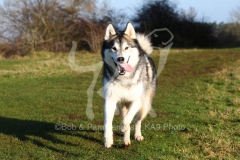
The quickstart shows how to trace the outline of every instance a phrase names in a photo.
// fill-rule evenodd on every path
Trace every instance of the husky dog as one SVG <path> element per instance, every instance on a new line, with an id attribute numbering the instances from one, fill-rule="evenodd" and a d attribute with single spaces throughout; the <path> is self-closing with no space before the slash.
<path id="1" fill-rule="evenodd" d="M 151 104 L 156 90 L 156 79 L 157 79 L 155 66 L 153 60 L 148 56 L 152 51 L 151 43 L 147 37 L 140 34 L 136 34 L 134 28 L 129 22 L 123 32 L 117 32 L 114 28 L 112 24 L 109 24 L 106 29 L 102 50 L 102 58 L 104 62 L 104 71 L 103 75 L 104 91 L 104 96 L 105 100 L 104 105 L 104 131 L 105 147 L 110 148 L 113 144 L 113 130 L 112 123 L 116 107 L 118 107 L 121 113 L 123 119 L 119 129 L 124 133 L 123 146 L 127 147 L 131 144 L 130 139 L 130 131 L 131 129 L 130 124 L 136 114 L 135 127 L 135 139 L 140 142 L 144 139 L 141 133 L 141 123 L 151 108 Z"/>

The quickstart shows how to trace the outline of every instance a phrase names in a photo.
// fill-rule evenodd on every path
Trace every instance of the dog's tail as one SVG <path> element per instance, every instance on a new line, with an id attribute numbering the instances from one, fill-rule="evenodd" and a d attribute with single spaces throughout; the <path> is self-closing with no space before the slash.
<path id="1" fill-rule="evenodd" d="M 150 39 L 146 36 L 142 34 L 137 33 L 136 36 L 137 39 L 141 47 L 147 54 L 151 54 L 153 50 L 152 46 L 151 45 Z"/>

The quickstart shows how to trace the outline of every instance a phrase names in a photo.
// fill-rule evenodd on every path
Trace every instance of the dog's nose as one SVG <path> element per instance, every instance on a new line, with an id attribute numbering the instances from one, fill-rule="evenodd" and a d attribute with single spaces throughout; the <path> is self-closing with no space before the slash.
<path id="1" fill-rule="evenodd" d="M 119 57 L 118 56 L 117 61 L 121 63 L 122 62 L 124 62 L 124 57 Z"/>

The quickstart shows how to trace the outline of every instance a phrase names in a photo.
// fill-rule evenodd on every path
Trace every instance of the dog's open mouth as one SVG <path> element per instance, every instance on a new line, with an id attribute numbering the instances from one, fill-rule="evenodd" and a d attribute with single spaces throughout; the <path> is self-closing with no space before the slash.
<path id="1" fill-rule="evenodd" d="M 127 72 L 126 71 L 121 65 L 117 64 L 119 75 L 123 75 Z"/>
<path id="2" fill-rule="evenodd" d="M 129 72 L 132 72 L 133 68 L 132 70 L 131 64 L 130 66 L 129 64 L 125 62 L 117 63 L 116 63 L 113 59 L 114 63 L 118 69 L 119 75 L 123 75 L 127 72 L 125 71 Z"/>

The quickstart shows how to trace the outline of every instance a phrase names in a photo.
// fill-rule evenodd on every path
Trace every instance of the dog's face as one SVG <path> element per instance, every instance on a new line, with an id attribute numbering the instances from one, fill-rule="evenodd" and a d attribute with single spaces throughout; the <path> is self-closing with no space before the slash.
<path id="1" fill-rule="evenodd" d="M 105 36 L 104 37 L 103 58 L 104 62 L 112 68 L 114 69 L 118 69 L 119 75 L 123 75 L 127 72 L 129 73 L 134 72 L 133 71 L 137 64 L 139 59 L 139 52 L 137 48 L 136 39 L 136 34 L 134 29 L 130 22 L 128 23 L 124 32 L 120 33 L 117 33 L 112 25 L 113 24 L 109 24 L 106 30 Z"/>

